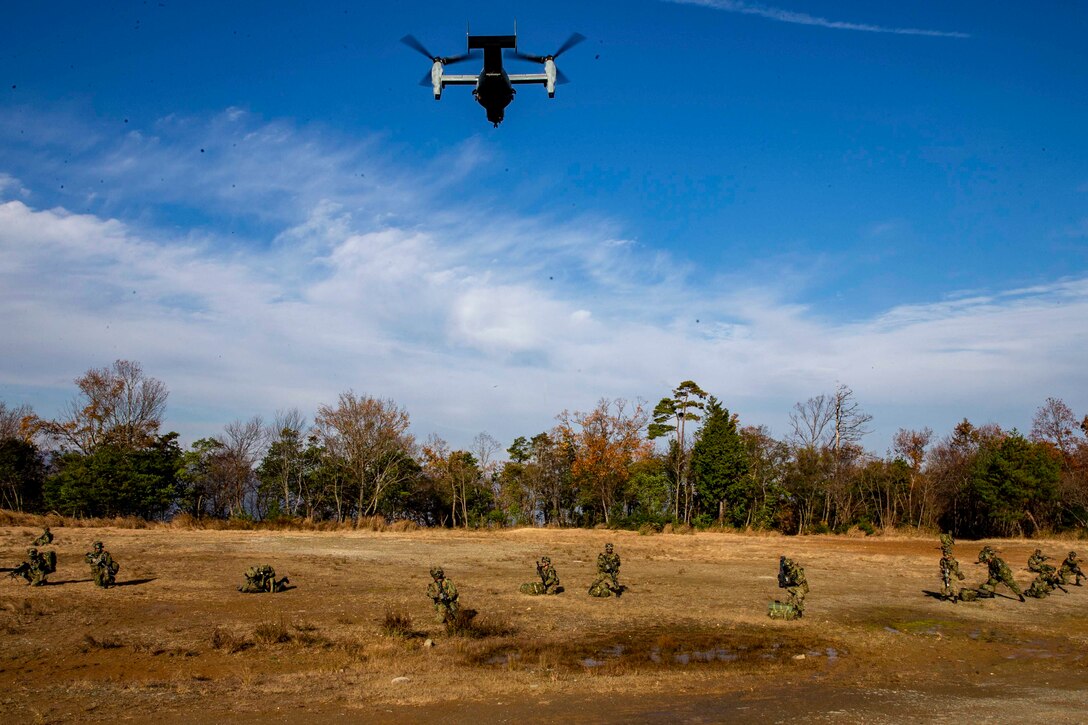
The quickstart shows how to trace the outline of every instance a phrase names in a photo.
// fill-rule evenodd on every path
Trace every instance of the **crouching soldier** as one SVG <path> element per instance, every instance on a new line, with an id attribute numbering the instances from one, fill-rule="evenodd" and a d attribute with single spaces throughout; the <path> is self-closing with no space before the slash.
<path id="1" fill-rule="evenodd" d="M 21 576 L 32 586 L 43 586 L 46 582 L 46 577 L 56 571 L 56 553 L 52 551 L 41 553 L 34 547 L 27 549 L 28 559 L 10 572 L 9 576 L 13 578 Z"/>
<path id="2" fill-rule="evenodd" d="M 113 560 L 109 552 L 104 550 L 102 541 L 96 541 L 93 545 L 93 549 L 85 555 L 86 562 L 90 565 L 91 573 L 96 585 L 103 588 L 107 588 L 115 584 L 115 576 L 119 569 L 119 564 Z"/>
<path id="3" fill-rule="evenodd" d="M 1076 551 L 1070 551 L 1068 556 L 1063 562 L 1059 570 L 1059 575 L 1062 585 L 1067 583 L 1070 576 L 1074 577 L 1074 585 L 1081 586 L 1081 579 L 1087 578 L 1080 567 Z"/>
<path id="4" fill-rule="evenodd" d="M 548 595 L 561 593 L 563 589 L 560 584 L 558 575 L 551 563 L 550 557 L 544 555 L 537 564 L 536 569 L 541 581 L 522 584 L 519 589 L 520 593 L 534 595 Z"/>
<path id="5" fill-rule="evenodd" d="M 625 591 L 626 587 L 618 583 L 618 574 L 621 564 L 619 555 L 614 553 L 614 548 L 611 543 L 607 543 L 603 553 L 598 555 L 597 564 L 597 576 L 587 592 L 592 596 L 602 598 L 610 597 L 614 595 L 618 597 Z"/>
<path id="6" fill-rule="evenodd" d="M 1013 577 L 1011 570 L 1008 566 L 996 553 L 991 547 L 985 545 L 978 555 L 978 563 L 985 563 L 988 567 L 989 579 L 976 589 L 978 598 L 994 598 L 996 586 L 1003 583 L 1016 594 L 1021 602 L 1025 601 L 1023 594 Z"/>
<path id="7" fill-rule="evenodd" d="M 780 588 L 785 589 L 789 596 L 786 602 L 776 601 L 770 604 L 768 615 L 772 618 L 790 619 L 801 618 L 804 612 L 804 601 L 809 589 L 803 568 L 791 559 L 781 555 L 778 576 L 778 584 Z"/>
<path id="8" fill-rule="evenodd" d="M 287 576 L 277 581 L 274 568 L 268 564 L 247 568 L 245 575 L 246 581 L 238 590 L 243 593 L 274 593 L 283 591 L 289 583 Z"/>
<path id="9" fill-rule="evenodd" d="M 433 601 L 436 614 L 436 622 L 449 624 L 456 621 L 459 605 L 457 601 L 458 597 L 458 592 L 453 582 L 445 578 L 443 569 L 439 567 L 432 567 L 430 571 L 433 581 L 428 585 L 427 594 Z"/>

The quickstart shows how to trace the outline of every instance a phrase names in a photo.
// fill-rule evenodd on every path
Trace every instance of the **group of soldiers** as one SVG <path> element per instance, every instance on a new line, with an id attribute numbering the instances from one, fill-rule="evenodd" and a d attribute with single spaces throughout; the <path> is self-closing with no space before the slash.
<path id="1" fill-rule="evenodd" d="M 55 550 L 39 551 L 37 547 L 43 547 L 53 543 L 54 537 L 49 527 L 45 527 L 41 535 L 32 541 L 32 546 L 27 549 L 27 559 L 9 573 L 10 578 L 23 577 L 30 586 L 42 586 L 47 583 L 46 578 L 56 571 L 57 557 Z M 85 554 L 85 561 L 90 565 L 91 575 L 96 585 L 105 589 L 114 585 L 119 566 L 114 560 L 101 541 L 95 541 L 91 551 Z"/>
<path id="2" fill-rule="evenodd" d="M 1081 586 L 1081 579 L 1086 578 L 1080 566 L 1076 551 L 1071 551 L 1058 568 L 1044 562 L 1051 558 L 1037 548 L 1028 559 L 1027 570 L 1037 575 L 1026 591 L 1022 591 L 1013 576 L 1011 569 L 990 545 L 984 546 L 978 554 L 977 563 L 987 565 L 989 579 L 974 588 L 962 587 L 958 589 L 953 587 L 952 576 L 961 581 L 966 579 L 953 553 L 954 539 L 948 534 L 941 533 L 940 538 L 940 547 L 942 554 L 940 561 L 940 572 L 943 598 L 955 602 L 994 597 L 997 585 L 1002 584 L 1009 588 L 1022 602 L 1026 601 L 1025 597 L 1044 598 L 1050 595 L 1056 588 L 1068 593 L 1064 586 L 1069 583 L 1071 578 L 1076 586 Z"/>

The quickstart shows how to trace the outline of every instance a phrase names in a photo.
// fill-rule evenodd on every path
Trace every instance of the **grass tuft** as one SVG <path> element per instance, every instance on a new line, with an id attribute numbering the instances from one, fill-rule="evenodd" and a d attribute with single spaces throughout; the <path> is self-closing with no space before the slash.
<path id="1" fill-rule="evenodd" d="M 247 648 L 251 644 L 243 637 L 239 637 L 223 627 L 216 627 L 212 634 L 211 643 L 214 649 L 226 651 L 229 654 L 234 654 Z"/>
<path id="2" fill-rule="evenodd" d="M 277 622 L 265 622 L 257 625 L 254 630 L 253 635 L 258 642 L 265 644 L 277 644 L 290 642 L 292 638 L 284 622 L 281 620 Z"/>

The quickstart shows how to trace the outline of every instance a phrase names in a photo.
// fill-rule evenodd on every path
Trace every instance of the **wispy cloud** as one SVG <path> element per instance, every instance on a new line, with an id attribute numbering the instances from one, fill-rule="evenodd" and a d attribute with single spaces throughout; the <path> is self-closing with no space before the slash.
<path id="1" fill-rule="evenodd" d="M 957 38 L 970 38 L 969 34 L 962 32 L 900 27 L 892 27 L 870 24 L 833 20 L 804 13 L 735 0 L 668 0 L 675 3 L 696 5 L 728 12 L 751 15 L 781 22 L 821 27 L 830 29 L 917 36 Z"/>
<path id="2" fill-rule="evenodd" d="M 890 412 L 877 422 L 886 437 L 911 419 L 894 411 L 926 405 L 932 414 L 920 423 L 935 427 L 968 416 L 1025 426 L 1033 409 L 1049 395 L 1062 395 L 1075 410 L 1087 408 L 1088 280 L 1070 278 L 1026 289 L 998 290 L 891 309 L 871 318 L 846 322 L 827 318 L 799 297 L 797 280 L 745 269 L 709 281 L 668 255 L 626 240 L 616 223 L 590 217 L 560 220 L 485 207 L 479 198 L 458 206 L 432 172 L 433 159 L 398 160 L 377 138 L 351 144 L 320 131 L 250 118 L 233 111 L 212 119 L 175 119 L 138 138 L 125 137 L 86 156 L 69 183 L 93 185 L 111 172 L 108 196 L 90 213 L 42 203 L 18 192 L 34 184 L 8 176 L 0 195 L 0 311 L 4 318 L 5 353 L 0 359 L 0 399 L 12 390 L 72 391 L 71 380 L 85 369 L 119 358 L 136 359 L 171 387 L 171 424 L 192 440 L 234 418 L 294 406 L 309 412 L 347 388 L 394 399 L 408 408 L 420 435 L 435 431 L 462 445 L 483 429 L 505 440 L 549 428 L 558 410 L 590 407 L 599 396 L 659 398 L 680 380 L 693 379 L 725 400 L 748 423 L 768 423 L 781 435 L 791 404 L 847 381 L 866 405 Z M 240 243 L 229 233 L 231 216 L 261 218 L 265 230 Z M 189 207 L 197 220 L 183 225 L 147 209 Z M 484 149 L 443 158 L 443 168 L 470 169 Z M 166 203 L 146 191 L 162 178 L 172 179 Z M 244 154 L 208 151 L 250 143 Z"/>

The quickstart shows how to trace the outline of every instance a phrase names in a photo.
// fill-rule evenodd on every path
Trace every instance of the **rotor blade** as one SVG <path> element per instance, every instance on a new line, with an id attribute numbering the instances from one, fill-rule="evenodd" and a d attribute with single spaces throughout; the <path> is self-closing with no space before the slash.
<path id="1" fill-rule="evenodd" d="M 545 63 L 546 58 L 542 56 L 537 56 L 528 54 L 515 50 L 508 50 L 504 52 L 506 58 L 517 58 L 519 59 L 537 63 Z"/>
<path id="2" fill-rule="evenodd" d="M 478 57 L 478 53 L 471 51 L 470 52 L 456 56 L 440 58 L 441 62 L 445 65 L 455 64 L 466 60 Z"/>
<path id="3" fill-rule="evenodd" d="M 570 79 L 560 70 L 556 67 L 556 85 L 563 85 L 569 83 Z"/>
<path id="4" fill-rule="evenodd" d="M 429 71 L 420 79 L 419 85 L 422 86 L 430 87 L 433 85 L 431 71 Z"/>
<path id="5" fill-rule="evenodd" d="M 584 36 L 579 33 L 573 33 L 561 47 L 554 53 L 553 57 L 557 57 L 586 39 Z"/>
<path id="6" fill-rule="evenodd" d="M 401 38 L 400 41 L 404 44 L 422 54 L 433 61 L 436 57 L 417 39 L 413 36 L 409 34 Z"/>

